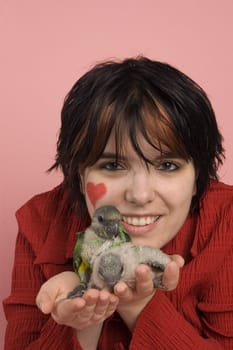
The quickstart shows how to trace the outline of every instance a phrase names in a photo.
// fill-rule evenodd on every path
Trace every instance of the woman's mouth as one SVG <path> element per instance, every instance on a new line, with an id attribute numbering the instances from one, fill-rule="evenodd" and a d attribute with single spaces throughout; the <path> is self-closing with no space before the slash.
<path id="1" fill-rule="evenodd" d="M 158 214 L 158 216 L 154 216 L 138 217 L 129 217 L 123 216 L 123 222 L 124 222 L 130 225 L 137 226 L 143 226 L 148 225 L 152 223 L 153 223 L 158 220 L 159 216 Z"/>
<path id="2" fill-rule="evenodd" d="M 130 235 L 137 235 L 144 234 L 154 229 L 155 228 L 160 217 L 160 215 L 156 215 L 158 216 L 141 216 L 143 217 L 123 216 L 122 219 L 122 225 Z"/>

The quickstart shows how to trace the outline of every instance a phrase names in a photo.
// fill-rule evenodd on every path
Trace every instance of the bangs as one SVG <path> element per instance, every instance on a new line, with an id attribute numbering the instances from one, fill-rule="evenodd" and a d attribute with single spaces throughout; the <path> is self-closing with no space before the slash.
<path id="1" fill-rule="evenodd" d="M 140 143 L 141 135 L 145 141 L 156 150 L 165 155 L 168 151 L 174 154 L 177 158 L 181 158 L 187 161 L 191 158 L 187 151 L 185 146 L 174 127 L 170 119 L 159 104 L 153 102 L 153 105 L 149 104 L 148 101 L 144 100 L 139 109 L 137 105 L 132 105 L 130 113 L 125 111 L 123 115 L 118 119 L 119 121 L 115 126 L 115 132 L 116 152 L 117 156 L 121 156 L 127 153 L 126 145 L 126 141 L 129 140 L 138 156 L 143 159 L 147 163 L 151 163 L 151 160 L 146 157 L 142 150 Z"/>
<path id="2" fill-rule="evenodd" d="M 144 141 L 157 151 L 166 157 L 168 152 L 177 157 L 187 161 L 192 160 L 197 173 L 197 190 L 191 207 L 192 211 L 199 209 L 199 201 L 212 178 L 218 180 L 217 171 L 224 158 L 223 139 L 217 125 L 215 115 L 208 97 L 203 89 L 185 74 L 168 64 L 151 60 L 145 57 L 139 57 L 126 59 L 122 61 L 108 61 L 98 64 L 80 78 L 74 85 L 66 97 L 61 112 L 61 127 L 57 144 L 56 161 L 49 170 L 61 168 L 64 176 L 63 186 L 68 192 L 72 203 L 81 203 L 85 208 L 85 199 L 83 195 L 81 183 L 81 176 L 86 167 L 93 166 L 103 153 L 110 138 L 115 142 L 116 157 L 127 156 L 127 147 L 130 143 L 138 156 L 148 164 L 152 162 L 143 147 Z"/>
<path id="3" fill-rule="evenodd" d="M 95 135 L 96 135 L 92 151 L 86 154 L 86 158 L 82 165 L 82 169 L 93 165 L 101 156 L 106 146 L 110 136 L 113 132 L 114 136 L 116 155 L 116 160 L 127 154 L 127 144 L 129 140 L 133 148 L 139 157 L 143 159 L 147 164 L 153 162 L 147 158 L 143 152 L 140 143 L 141 136 L 151 146 L 162 154 L 166 154 L 168 151 L 173 153 L 177 158 L 181 158 L 187 161 L 191 158 L 186 149 L 181 139 L 177 136 L 177 132 L 174 127 L 170 119 L 159 104 L 154 102 L 155 101 L 149 103 L 144 97 L 142 104 L 134 103 L 129 104 L 128 101 L 124 104 L 114 103 L 106 107 L 98 118 L 98 125 L 96 125 Z"/>

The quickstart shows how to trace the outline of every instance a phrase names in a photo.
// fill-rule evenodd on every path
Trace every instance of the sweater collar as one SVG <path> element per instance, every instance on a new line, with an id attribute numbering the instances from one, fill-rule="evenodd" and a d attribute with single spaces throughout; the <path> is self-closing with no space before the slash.
<path id="1" fill-rule="evenodd" d="M 73 253 L 78 233 L 86 229 L 90 222 L 89 216 L 86 215 L 81 218 L 74 214 L 66 215 L 65 221 L 63 216 L 57 217 L 53 220 L 51 220 L 48 230 L 47 237 L 41 248 L 38 252 L 35 262 L 37 264 L 47 263 L 58 264 L 65 264 L 68 260 L 73 258 Z M 196 218 L 189 216 L 182 227 L 173 240 L 169 242 L 166 246 L 161 249 L 168 254 L 179 254 L 183 256 L 186 262 L 194 256 L 195 256 L 197 242 L 195 238 L 196 226 Z"/>
<path id="2" fill-rule="evenodd" d="M 73 258 L 73 253 L 77 237 L 78 232 L 85 230 L 89 223 L 89 217 L 87 214 L 81 217 L 73 213 L 69 213 L 68 211 L 64 211 L 65 215 L 58 213 L 55 218 L 51 218 L 48 228 L 47 227 L 48 231 L 46 235 L 46 239 L 36 255 L 35 263 L 38 264 L 46 263 L 57 264 L 65 264 L 68 260 Z"/>

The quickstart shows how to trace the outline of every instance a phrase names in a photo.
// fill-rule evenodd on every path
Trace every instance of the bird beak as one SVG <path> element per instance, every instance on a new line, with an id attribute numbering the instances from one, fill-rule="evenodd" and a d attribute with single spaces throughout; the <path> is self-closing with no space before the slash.
<path id="1" fill-rule="evenodd" d="M 119 223 L 117 222 L 112 222 L 109 226 L 108 224 L 107 231 L 108 237 L 112 238 L 116 237 L 119 233 Z"/>

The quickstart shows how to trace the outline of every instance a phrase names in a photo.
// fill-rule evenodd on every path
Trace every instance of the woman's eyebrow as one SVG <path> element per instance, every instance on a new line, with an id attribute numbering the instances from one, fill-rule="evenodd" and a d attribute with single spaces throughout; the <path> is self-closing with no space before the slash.
<path id="1" fill-rule="evenodd" d="M 177 154 L 171 151 L 161 151 L 163 152 L 155 156 L 152 162 L 157 162 L 166 159 L 180 159 L 181 157 Z M 114 159 L 126 160 L 127 158 L 126 156 L 117 154 L 118 153 L 112 152 L 103 152 L 99 159 Z"/>
<path id="2" fill-rule="evenodd" d="M 126 157 L 118 154 L 114 152 L 106 152 L 102 153 L 102 154 L 99 159 L 122 159 L 120 160 L 124 159 L 122 160 L 126 159 Z"/>
<path id="3" fill-rule="evenodd" d="M 171 158 L 181 158 L 179 154 L 178 156 L 178 154 L 171 151 L 162 151 L 162 153 L 161 153 L 156 157 L 154 158 L 158 159 Z"/>
<path id="4" fill-rule="evenodd" d="M 163 152 L 154 157 L 154 160 L 153 158 L 152 163 L 160 163 L 164 161 L 168 161 L 170 160 L 174 161 L 175 160 L 179 160 L 184 159 L 181 156 L 176 153 L 168 151 L 169 152 L 164 151 L 166 152 Z"/>

